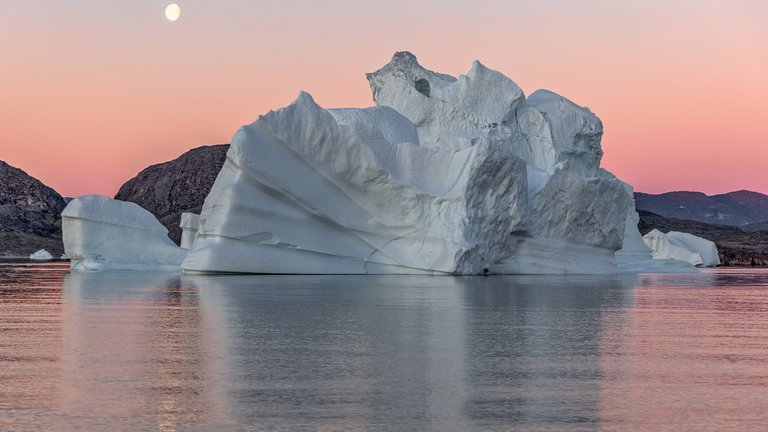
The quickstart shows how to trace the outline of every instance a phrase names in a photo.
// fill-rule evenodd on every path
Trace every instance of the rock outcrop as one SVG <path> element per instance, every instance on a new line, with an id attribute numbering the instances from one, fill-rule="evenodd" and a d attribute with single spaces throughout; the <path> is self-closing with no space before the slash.
<path id="1" fill-rule="evenodd" d="M 114 199 L 135 203 L 152 213 L 169 231 L 170 238 L 177 244 L 181 242 L 182 231 L 179 225 L 182 212 L 200 213 L 203 203 L 224 163 L 229 144 L 196 147 L 171 161 L 148 166 L 135 177 L 123 184 Z"/>
<path id="2" fill-rule="evenodd" d="M 57 256 L 63 252 L 63 246 L 61 240 L 61 226 L 60 213 L 65 206 L 64 200 L 56 191 L 19 169 L 0 161 L 0 256 L 28 256 L 41 249 L 45 249 Z"/>

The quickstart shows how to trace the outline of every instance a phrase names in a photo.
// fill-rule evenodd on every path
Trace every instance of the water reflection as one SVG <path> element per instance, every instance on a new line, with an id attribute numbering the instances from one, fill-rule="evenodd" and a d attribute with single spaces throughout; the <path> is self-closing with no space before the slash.
<path id="1" fill-rule="evenodd" d="M 369 428 L 420 425 L 419 429 L 464 430 L 480 427 L 507 427 L 512 421 L 530 426 L 583 422 L 594 427 L 598 403 L 598 346 L 602 309 L 623 307 L 630 301 L 629 290 L 636 280 L 616 277 L 562 279 L 535 277 L 504 278 L 366 277 L 259 277 L 194 277 L 182 281 L 209 293 L 231 332 L 229 349 L 234 382 L 241 383 L 229 393 L 239 421 L 271 428 L 287 423 L 306 426 L 352 424 Z"/>
<path id="2" fill-rule="evenodd" d="M 0 430 L 31 430 L 35 428 L 50 429 L 50 422 L 39 414 L 58 410 L 62 390 L 58 378 L 60 374 L 60 358 L 63 347 L 61 332 L 62 306 L 60 280 L 66 269 L 60 266 L 38 266 L 0 261 Z"/>
<path id="3" fill-rule="evenodd" d="M 612 277 L 531 277 L 472 279 L 465 288 L 468 309 L 467 332 L 467 354 L 471 393 L 465 405 L 466 414 L 484 427 L 511 421 L 533 427 L 561 427 L 593 429 L 599 424 L 598 416 L 600 367 L 597 361 L 603 314 L 607 311 L 625 307 L 632 301 L 630 289 L 637 279 L 629 275 Z"/>
<path id="4" fill-rule="evenodd" d="M 603 423 L 615 429 L 678 430 L 763 430 L 768 424 L 768 375 L 765 370 L 768 365 L 768 291 L 768 273 L 764 270 L 743 271 L 725 269 L 685 278 L 677 276 L 653 275 L 644 276 L 635 291 L 636 305 L 607 326 L 602 333 L 600 360 L 605 377 L 601 380 L 600 399 L 600 416 Z"/>
<path id="5" fill-rule="evenodd" d="M 69 414 L 63 425 L 90 429 L 103 428 L 112 424 L 131 425 L 154 430 L 174 430 L 180 425 L 218 425 L 226 419 L 226 399 L 222 397 L 220 359 L 222 354 L 216 336 L 218 331 L 209 324 L 197 290 L 182 287 L 179 276 L 152 272 L 97 272 L 67 274 L 63 282 L 63 291 L 66 299 L 62 322 L 65 349 L 62 356 L 62 388 L 66 389 L 62 402 L 62 409 Z"/>
<path id="6" fill-rule="evenodd" d="M 0 428 L 31 429 L 262 430 L 382 429 L 387 430 L 537 430 L 654 429 L 695 425 L 697 429 L 733 429 L 765 422 L 767 343 L 762 339 L 768 330 L 768 273 L 717 272 L 682 276 L 541 277 L 223 276 L 186 276 L 156 273 L 117 272 L 68 274 L 63 267 L 0 266 Z"/>
<path id="7" fill-rule="evenodd" d="M 297 427 L 339 426 L 391 428 L 395 425 L 424 424 L 460 425 L 463 388 L 463 326 L 462 293 L 455 278 L 307 277 L 185 277 L 184 283 L 205 288 L 211 306 L 227 312 L 220 314 L 230 335 L 228 348 L 233 385 L 229 396 L 239 423 L 259 425 L 269 430 L 289 423 Z"/>

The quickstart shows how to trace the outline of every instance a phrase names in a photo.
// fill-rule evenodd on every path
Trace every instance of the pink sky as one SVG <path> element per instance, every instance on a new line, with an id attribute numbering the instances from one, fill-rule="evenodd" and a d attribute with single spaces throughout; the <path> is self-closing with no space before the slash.
<path id="1" fill-rule="evenodd" d="M 364 74 L 379 68 L 398 50 L 411 50 L 426 68 L 456 75 L 467 72 L 474 58 L 514 79 L 528 95 L 540 87 L 553 90 L 598 113 L 605 125 L 603 166 L 642 191 L 698 190 L 713 194 L 744 188 L 768 193 L 768 66 L 768 2 L 754 0 L 716 1 L 611 1 L 607 0 L 518 2 L 509 0 L 372 2 L 357 0 L 254 2 L 249 0 L 181 1 L 182 18 L 173 24 L 162 15 L 167 2 L 150 0 L 41 2 L 2 0 L 0 10 L 0 159 L 27 171 L 67 197 L 99 192 L 112 197 L 121 184 L 150 164 L 171 160 L 192 147 L 228 141 L 237 128 L 267 111 L 290 103 L 301 90 L 309 91 L 323 107 L 369 106 L 373 103 Z"/>

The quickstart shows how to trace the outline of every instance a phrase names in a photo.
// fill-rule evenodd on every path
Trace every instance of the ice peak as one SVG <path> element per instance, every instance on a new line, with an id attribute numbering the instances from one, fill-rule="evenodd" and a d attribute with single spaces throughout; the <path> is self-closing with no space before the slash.
<path id="1" fill-rule="evenodd" d="M 474 72 L 474 73 L 481 72 L 489 69 L 478 60 L 474 60 L 471 67 L 470 74 Z"/>
<path id="2" fill-rule="evenodd" d="M 397 51 L 392 57 L 389 63 L 388 63 L 375 72 L 367 73 L 366 76 L 369 81 L 373 81 L 378 77 L 389 76 L 387 75 L 403 76 L 410 78 L 417 76 L 424 75 L 429 72 L 419 64 L 415 55 L 407 51 Z"/>
<path id="3" fill-rule="evenodd" d="M 418 64 L 417 57 L 409 51 L 399 51 L 394 53 L 390 63 L 399 63 Z"/>
<path id="4" fill-rule="evenodd" d="M 303 90 L 301 90 L 298 95 L 297 97 L 292 104 L 301 105 L 307 104 L 312 105 L 316 105 L 316 103 L 310 93 L 307 92 Z"/>

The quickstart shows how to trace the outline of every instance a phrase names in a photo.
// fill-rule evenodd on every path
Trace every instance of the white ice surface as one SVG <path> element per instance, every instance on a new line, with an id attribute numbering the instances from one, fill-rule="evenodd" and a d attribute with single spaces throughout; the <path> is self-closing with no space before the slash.
<path id="1" fill-rule="evenodd" d="M 531 155 L 530 164 L 549 171 L 559 163 L 568 161 L 575 172 L 587 177 L 596 176 L 603 153 L 600 145 L 603 132 L 603 125 L 599 118 L 587 108 L 579 106 L 567 99 L 550 91 L 538 90 L 529 96 L 517 111 L 517 126 L 525 139 Z"/>
<path id="2" fill-rule="evenodd" d="M 182 246 L 190 249 L 180 267 L 189 272 L 345 274 L 382 273 L 472 274 L 516 273 L 533 274 L 618 273 L 617 257 L 626 268 L 637 268 L 648 259 L 648 251 L 638 250 L 636 222 L 627 223 L 634 214 L 631 188 L 600 167 L 603 124 L 590 110 L 550 91 L 538 90 L 527 99 L 515 82 L 475 61 L 468 73 L 457 78 L 423 69 L 411 53 L 400 52 L 382 69 L 367 75 L 377 106 L 364 109 L 323 109 L 305 92 L 287 107 L 268 113 L 236 132 L 224 163 L 197 221 L 194 215 L 182 215 Z M 65 241 L 69 241 L 74 267 L 173 265 L 185 252 L 170 245 L 163 229 L 150 213 L 121 208 L 111 200 L 70 211 L 65 217 Z"/>
<path id="3" fill-rule="evenodd" d="M 71 200 L 62 213 L 63 235 L 65 254 L 70 257 L 72 270 L 97 270 L 114 269 L 137 270 L 178 270 L 186 251 L 176 246 L 167 236 L 168 232 L 153 215 L 136 204 L 112 199 L 97 195 L 88 195 Z"/>
<path id="4" fill-rule="evenodd" d="M 41 249 L 30 255 L 30 259 L 33 260 L 50 260 L 54 259 L 52 255 L 46 250 L 45 249 Z"/>
<path id="5" fill-rule="evenodd" d="M 644 241 L 652 251 L 654 258 L 665 259 L 673 259 L 688 262 L 696 266 L 713 267 L 720 264 L 719 256 L 716 246 L 713 242 L 691 234 L 672 231 L 665 233 L 655 229 L 643 236 Z"/>
<path id="6" fill-rule="evenodd" d="M 199 220 L 199 215 L 189 212 L 185 212 L 181 214 L 180 224 L 179 225 L 182 230 L 182 235 L 180 245 L 180 247 L 187 250 L 191 248 L 198 230 Z"/>
<path id="7" fill-rule="evenodd" d="M 490 264 L 504 258 L 510 234 L 525 229 L 527 186 L 524 162 L 485 141 L 458 152 L 444 152 L 420 146 L 418 142 L 396 142 L 406 138 L 416 139 L 411 123 L 389 108 L 379 107 L 362 110 L 326 110 L 318 106 L 307 93 L 302 93 L 294 104 L 264 116 L 235 134 L 225 164 L 203 206 L 197 238 L 182 266 L 187 271 L 278 273 L 482 273 Z"/>
<path id="8" fill-rule="evenodd" d="M 423 69 L 410 53 L 397 53 L 388 65 L 367 76 L 378 107 L 362 109 L 323 109 L 305 92 L 290 106 L 268 113 L 236 132 L 226 161 L 203 207 L 196 238 L 181 267 L 190 272 L 302 273 L 419 273 L 468 274 L 505 273 L 617 273 L 614 252 L 622 246 L 626 219 L 632 200 L 616 177 L 599 175 L 601 123 L 592 112 L 550 92 L 536 92 L 529 102 L 515 82 L 475 61 L 469 74 L 457 78 Z M 516 117 L 521 106 L 539 117 L 526 122 L 523 133 Z"/>

